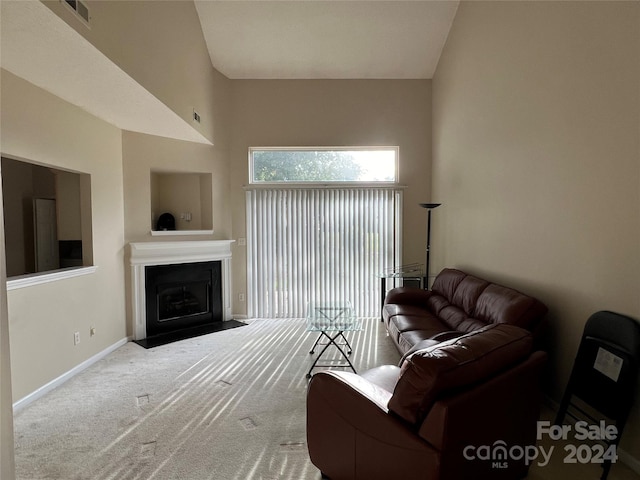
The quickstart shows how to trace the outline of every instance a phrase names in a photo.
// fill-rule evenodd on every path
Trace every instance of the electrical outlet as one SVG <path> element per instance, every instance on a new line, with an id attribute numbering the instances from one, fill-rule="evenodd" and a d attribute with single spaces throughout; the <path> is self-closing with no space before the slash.
<path id="1" fill-rule="evenodd" d="M 239 300 L 240 302 L 244 302 L 245 300 L 245 295 L 244 293 L 240 293 L 239 296 Z"/>
<path id="2" fill-rule="evenodd" d="M 239 238 L 238 241 L 238 245 L 241 246 L 246 246 L 246 238 Z"/>
<path id="3" fill-rule="evenodd" d="M 92 326 L 91 328 L 90 326 L 90 336 L 92 337 L 96 335 L 96 328 Z"/>
<path id="4" fill-rule="evenodd" d="M 74 335 L 74 345 L 78 345 L 80 342 L 80 332 L 75 332 Z"/>

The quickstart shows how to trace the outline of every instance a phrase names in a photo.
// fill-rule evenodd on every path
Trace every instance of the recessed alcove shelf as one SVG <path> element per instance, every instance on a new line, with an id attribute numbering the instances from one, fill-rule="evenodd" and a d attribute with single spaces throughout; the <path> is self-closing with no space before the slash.
<path id="1" fill-rule="evenodd" d="M 213 235 L 212 200 L 212 173 L 205 173 L 151 171 L 150 177 L 151 209 L 151 236 Z M 157 220 L 164 213 L 169 213 L 175 218 L 175 230 L 156 230 Z"/>
<path id="2" fill-rule="evenodd" d="M 181 236 L 186 235 L 184 236 L 201 235 L 211 235 L 215 232 L 212 230 L 183 230 L 159 231 L 153 230 L 150 232 L 151 236 Z"/>

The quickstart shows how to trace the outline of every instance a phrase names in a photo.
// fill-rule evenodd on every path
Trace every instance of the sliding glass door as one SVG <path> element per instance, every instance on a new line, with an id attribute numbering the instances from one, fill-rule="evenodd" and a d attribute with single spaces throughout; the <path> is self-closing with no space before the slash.
<path id="1" fill-rule="evenodd" d="M 337 186 L 257 187 L 247 189 L 248 315 L 253 318 L 304 317 L 307 302 L 351 301 L 357 316 L 378 316 L 380 312 L 380 273 L 399 263 L 399 213 L 401 209 L 402 193 L 400 189 L 388 186 Z"/>

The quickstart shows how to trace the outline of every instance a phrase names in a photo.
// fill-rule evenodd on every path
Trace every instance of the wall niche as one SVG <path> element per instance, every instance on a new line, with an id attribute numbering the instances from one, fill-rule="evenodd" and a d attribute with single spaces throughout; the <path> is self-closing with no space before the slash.
<path id="1" fill-rule="evenodd" d="M 93 257 L 91 217 L 91 178 L 89 174 L 67 171 L 26 161 L 1 157 L 2 191 L 5 233 L 5 249 L 7 278 L 43 273 L 71 267 L 87 267 L 93 265 Z"/>
<path id="2" fill-rule="evenodd" d="M 152 171 L 150 180 L 151 192 L 151 207 L 152 235 L 190 234 L 213 234 L 212 203 L 212 173 L 189 173 Z M 170 213 L 175 218 L 175 231 L 168 231 L 158 228 L 158 219 L 164 213 Z"/>

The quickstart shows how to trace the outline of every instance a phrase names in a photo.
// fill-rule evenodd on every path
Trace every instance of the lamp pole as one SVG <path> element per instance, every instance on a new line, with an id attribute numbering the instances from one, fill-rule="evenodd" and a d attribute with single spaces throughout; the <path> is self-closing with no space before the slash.
<path id="1" fill-rule="evenodd" d="M 429 289 L 429 279 L 430 257 L 430 241 L 431 219 L 431 213 L 432 209 L 436 208 L 442 204 L 439 203 L 421 203 L 420 206 L 427 209 L 428 213 L 427 224 L 427 234 L 426 253 L 425 276 L 423 288 Z"/>

